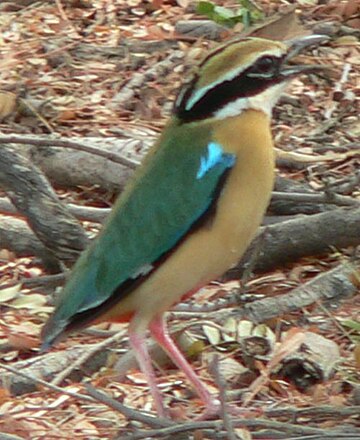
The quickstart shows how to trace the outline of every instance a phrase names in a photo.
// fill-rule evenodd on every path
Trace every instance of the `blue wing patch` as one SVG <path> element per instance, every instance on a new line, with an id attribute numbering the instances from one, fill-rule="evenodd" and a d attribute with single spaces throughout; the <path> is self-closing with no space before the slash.
<path id="1" fill-rule="evenodd" d="M 207 146 L 207 154 L 200 158 L 200 165 L 196 175 L 196 177 L 198 180 L 204 177 L 206 173 L 217 165 L 223 165 L 227 168 L 231 168 L 235 162 L 235 155 L 223 152 L 221 145 L 215 142 L 210 142 Z"/>

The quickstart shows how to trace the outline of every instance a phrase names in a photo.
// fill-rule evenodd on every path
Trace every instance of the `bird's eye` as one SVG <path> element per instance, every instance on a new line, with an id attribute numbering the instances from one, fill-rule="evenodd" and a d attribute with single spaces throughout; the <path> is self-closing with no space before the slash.
<path id="1" fill-rule="evenodd" d="M 273 57 L 268 55 L 266 55 L 255 61 L 257 62 L 253 65 L 249 71 L 250 76 L 255 76 L 268 77 L 275 73 L 275 72 L 277 65 L 276 58 Z"/>

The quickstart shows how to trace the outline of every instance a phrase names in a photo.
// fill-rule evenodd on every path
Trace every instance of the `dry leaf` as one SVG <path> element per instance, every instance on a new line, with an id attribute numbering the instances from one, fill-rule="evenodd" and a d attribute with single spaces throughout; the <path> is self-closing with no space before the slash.
<path id="1" fill-rule="evenodd" d="M 4 402 L 8 402 L 11 397 L 9 391 L 6 389 L 1 387 L 0 390 L 0 402 L 1 406 Z M 1 408 L 0 410 L 0 415 L 1 413 Z"/>
<path id="2" fill-rule="evenodd" d="M 357 343 L 354 349 L 354 354 L 355 364 L 357 369 L 360 370 L 360 343 Z"/>
<path id="3" fill-rule="evenodd" d="M 10 334 L 8 337 L 8 344 L 16 350 L 27 350 L 39 347 L 39 339 L 36 337 L 31 336 L 21 333 L 17 334 Z"/>
<path id="4" fill-rule="evenodd" d="M 297 5 L 289 7 L 287 12 L 271 17 L 264 23 L 251 29 L 245 34 L 249 35 L 263 38 L 267 38 L 281 41 L 307 35 L 310 33 L 298 22 L 296 11 Z"/>
<path id="5" fill-rule="evenodd" d="M 248 429 L 242 428 L 235 428 L 234 431 L 236 434 L 236 438 L 243 440 L 252 440 L 253 438 L 250 431 Z"/>
<path id="6" fill-rule="evenodd" d="M 215 327 L 206 325 L 204 325 L 203 328 L 204 333 L 208 339 L 211 345 L 218 345 L 221 341 L 221 334 L 219 329 Z"/>
<path id="7" fill-rule="evenodd" d="M 5 118 L 15 111 L 17 104 L 17 96 L 13 93 L 4 91 L 0 91 L 0 119 L 4 119 Z"/>
<path id="8" fill-rule="evenodd" d="M 190 0 L 176 0 L 176 2 L 180 7 L 187 8 L 190 2 Z"/>
<path id="9" fill-rule="evenodd" d="M 30 294 L 28 295 L 24 295 L 18 298 L 11 302 L 11 307 L 18 308 L 22 308 L 33 309 L 44 306 L 47 302 L 47 298 L 43 295 L 37 294 Z"/>
<path id="10" fill-rule="evenodd" d="M 63 111 L 59 113 L 58 118 L 59 121 L 62 121 L 75 120 L 77 115 L 76 111 L 73 109 L 66 109 L 68 110 L 63 110 Z"/>
<path id="11" fill-rule="evenodd" d="M 238 328 L 238 324 L 236 319 L 234 318 L 230 318 L 225 321 L 223 327 L 225 331 L 223 334 L 223 340 L 227 342 L 235 341 L 237 336 Z"/>
<path id="12" fill-rule="evenodd" d="M 306 336 L 305 332 L 301 329 L 297 328 L 293 328 L 288 331 L 283 341 L 275 348 L 273 356 L 269 364 L 269 368 L 271 369 L 275 366 L 279 364 L 285 357 L 298 350 L 300 346 L 304 341 Z"/>
<path id="13" fill-rule="evenodd" d="M 0 290 L 0 303 L 3 303 L 12 300 L 17 297 L 19 293 L 21 290 L 22 285 L 20 284 L 19 284 L 3 289 Z"/>

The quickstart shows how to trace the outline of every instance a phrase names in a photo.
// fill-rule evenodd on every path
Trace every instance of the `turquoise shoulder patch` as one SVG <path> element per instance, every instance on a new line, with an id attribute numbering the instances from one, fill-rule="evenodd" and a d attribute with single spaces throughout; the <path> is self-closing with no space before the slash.
<path id="1" fill-rule="evenodd" d="M 225 168 L 230 168 L 234 165 L 235 161 L 235 155 L 224 152 L 220 144 L 214 142 L 210 142 L 207 146 L 205 155 L 201 156 L 200 161 L 200 165 L 197 172 L 196 177 L 198 180 L 204 177 L 206 173 L 216 166 L 221 165 Z"/>

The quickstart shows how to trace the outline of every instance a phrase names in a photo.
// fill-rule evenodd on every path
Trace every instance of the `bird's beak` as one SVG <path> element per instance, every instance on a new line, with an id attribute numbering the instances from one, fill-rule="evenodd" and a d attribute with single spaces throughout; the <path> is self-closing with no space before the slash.
<path id="1" fill-rule="evenodd" d="M 310 46 L 317 45 L 329 41 L 329 37 L 325 35 L 318 35 L 314 35 L 306 36 L 298 39 L 290 40 L 285 42 L 289 48 L 288 53 L 285 58 L 281 70 L 281 75 L 290 79 L 291 78 L 300 74 L 305 73 L 315 73 L 329 69 L 329 66 L 322 65 L 318 64 L 309 64 L 305 65 L 295 64 L 288 64 L 288 61 L 292 59 L 297 55 L 303 50 Z"/>

